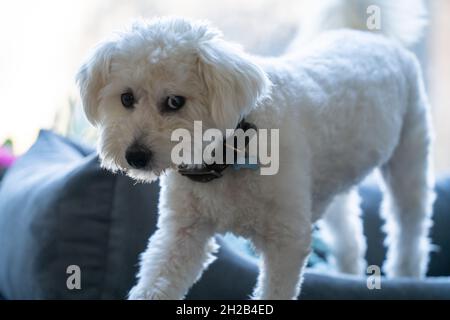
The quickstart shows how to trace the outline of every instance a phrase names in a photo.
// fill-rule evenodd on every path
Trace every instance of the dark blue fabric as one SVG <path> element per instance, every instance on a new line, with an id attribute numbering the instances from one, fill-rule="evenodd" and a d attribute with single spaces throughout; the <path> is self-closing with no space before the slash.
<path id="1" fill-rule="evenodd" d="M 138 253 L 142 251 L 156 221 L 155 207 L 159 190 L 157 185 L 136 185 L 124 176 L 110 174 L 99 168 L 97 157 L 89 151 L 47 131 L 42 131 L 35 145 L 9 170 L 0 187 L 0 291 L 6 299 L 85 298 L 123 298 L 134 280 Z M 66 268 L 73 264 L 81 267 L 82 290 L 68 290 L 66 286 Z"/>
<path id="2" fill-rule="evenodd" d="M 159 188 L 157 184 L 136 184 L 125 176 L 111 174 L 99 168 L 98 160 L 91 150 L 44 130 L 35 145 L 9 170 L 0 186 L 0 295 L 7 299 L 123 299 L 135 281 L 139 253 L 144 250 L 148 238 L 155 229 Z M 301 299 L 371 299 L 375 298 L 406 299 L 422 298 L 435 299 L 443 298 L 450 299 L 450 278 L 430 278 L 424 281 L 382 279 L 382 290 L 368 290 L 364 279 L 341 276 L 332 276 L 308 271 L 305 276 Z M 247 299 L 256 281 L 257 266 L 254 260 L 239 255 L 219 236 L 217 241 L 222 245 L 216 260 L 189 293 L 189 299 Z M 447 231 L 450 221 L 450 178 L 437 185 L 438 199 L 435 205 L 435 224 L 432 237 L 441 250 L 433 254 L 430 269 L 430 275 L 448 275 L 450 271 L 450 236 Z M 368 240 L 368 259 L 370 264 L 380 264 L 384 257 L 383 234 L 379 231 L 381 222 L 377 212 L 381 196 L 377 189 L 362 187 L 365 229 Z M 66 286 L 66 267 L 73 264 L 81 266 L 81 290 L 68 290 Z"/>

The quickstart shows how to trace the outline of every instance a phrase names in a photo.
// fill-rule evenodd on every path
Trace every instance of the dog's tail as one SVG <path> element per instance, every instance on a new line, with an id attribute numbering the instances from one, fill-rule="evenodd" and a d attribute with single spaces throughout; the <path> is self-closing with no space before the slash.
<path id="1" fill-rule="evenodd" d="M 329 30 L 345 28 L 355 29 L 369 31 L 383 34 L 398 41 L 406 46 L 410 46 L 417 42 L 421 37 L 427 24 L 427 11 L 423 0 L 329 0 L 313 1 L 309 0 L 303 11 L 302 10 L 298 41 L 306 42 L 312 39 L 322 32 Z"/>

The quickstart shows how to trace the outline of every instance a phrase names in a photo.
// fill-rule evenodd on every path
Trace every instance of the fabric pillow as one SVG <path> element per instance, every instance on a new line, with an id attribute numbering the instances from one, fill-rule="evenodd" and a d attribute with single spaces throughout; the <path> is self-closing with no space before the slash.
<path id="1" fill-rule="evenodd" d="M 129 178 L 119 175 L 113 175 L 99 168 L 97 158 L 91 149 L 82 147 L 48 131 L 42 131 L 35 145 L 10 168 L 3 180 L 0 189 L 0 291 L 6 299 L 87 298 L 124 298 L 134 279 L 138 254 L 144 250 L 148 238 L 154 228 L 159 187 L 155 185 L 135 185 Z M 66 272 L 69 265 L 80 266 L 82 290 L 69 290 L 65 284 L 69 276 Z"/>

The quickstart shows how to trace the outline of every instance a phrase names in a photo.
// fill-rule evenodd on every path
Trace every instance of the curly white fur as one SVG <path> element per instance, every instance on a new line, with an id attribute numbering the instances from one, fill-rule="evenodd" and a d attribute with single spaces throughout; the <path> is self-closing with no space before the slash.
<path id="1" fill-rule="evenodd" d="M 343 272 L 360 273 L 364 270 L 364 243 L 356 195 L 345 195 L 375 168 L 381 168 L 388 192 L 384 213 L 386 217 L 389 249 L 385 269 L 388 276 L 425 276 L 429 247 L 428 233 L 433 196 L 430 154 L 431 132 L 427 98 L 419 65 L 415 57 L 394 40 L 367 32 L 346 30 L 330 31 L 305 45 L 298 43 L 284 56 L 273 58 L 251 56 L 224 40 L 219 32 L 208 24 L 179 18 L 163 18 L 135 24 L 132 29 L 99 45 L 81 69 L 78 77 L 86 115 L 100 130 L 99 150 L 103 166 L 114 171 L 122 170 L 140 181 L 151 181 L 160 176 L 161 191 L 158 228 L 142 258 L 137 284 L 130 292 L 130 299 L 182 299 L 212 259 L 215 246 L 211 241 L 214 234 L 230 231 L 250 239 L 261 254 L 261 271 L 254 294 L 258 299 L 293 299 L 299 294 L 303 266 L 310 250 L 311 226 L 327 212 L 325 221 L 333 241 L 332 248 L 339 267 Z M 173 146 L 169 135 L 176 128 L 193 129 L 193 120 L 202 120 L 205 127 L 234 128 L 242 115 L 259 128 L 280 128 L 280 165 L 278 175 L 262 176 L 251 170 L 226 171 L 224 177 L 206 184 L 194 182 L 171 169 L 170 152 Z M 137 140 L 153 151 L 151 168 L 139 170 L 130 167 L 125 158 L 125 150 Z M 386 33 L 404 35 L 410 31 L 417 37 L 421 22 L 414 16 L 408 17 L 398 11 L 389 11 L 389 17 L 400 15 L 411 29 L 405 31 L 390 19 Z M 187 99 L 186 105 L 176 113 L 166 114 L 159 109 L 160 100 L 170 94 L 184 95 Z M 131 110 L 121 106 L 120 95 L 131 88 L 138 101 Z M 338 1 L 341 12 L 353 12 L 355 1 Z M 341 18 L 338 25 L 327 25 L 326 29 L 347 26 L 363 26 Z M 420 1 L 408 1 L 408 5 L 419 8 Z M 388 1 L 373 1 L 385 8 Z"/>

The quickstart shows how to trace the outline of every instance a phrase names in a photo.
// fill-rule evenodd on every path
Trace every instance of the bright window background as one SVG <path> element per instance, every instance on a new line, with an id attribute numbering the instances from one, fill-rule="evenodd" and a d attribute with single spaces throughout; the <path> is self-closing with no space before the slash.
<path id="1" fill-rule="evenodd" d="M 88 131 L 88 126 L 83 118 L 74 79 L 77 68 L 90 47 L 115 30 L 123 29 L 134 18 L 170 14 L 209 19 L 223 31 L 228 39 L 239 42 L 251 52 L 265 55 L 276 54 L 283 50 L 295 33 L 302 8 L 306 5 L 314 5 L 315 0 L 233 0 L 223 1 L 193 0 L 189 1 L 157 0 L 112 1 L 108 0 L 16 0 L 0 1 L 0 145 L 6 138 L 12 138 L 17 155 L 23 153 L 34 141 L 40 128 L 52 128 L 63 134 L 82 138 Z M 422 46 L 423 58 L 437 132 L 436 164 L 438 172 L 450 170 L 450 19 L 450 0 L 430 0 L 431 24 L 426 40 Z"/>

